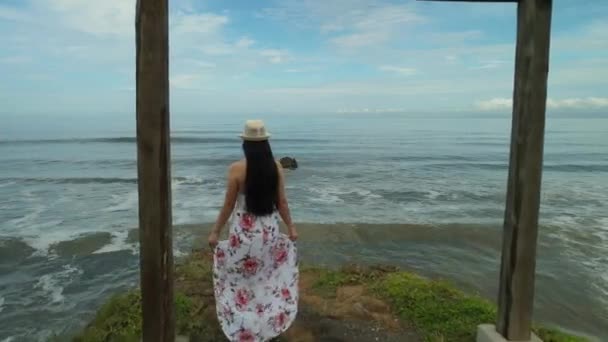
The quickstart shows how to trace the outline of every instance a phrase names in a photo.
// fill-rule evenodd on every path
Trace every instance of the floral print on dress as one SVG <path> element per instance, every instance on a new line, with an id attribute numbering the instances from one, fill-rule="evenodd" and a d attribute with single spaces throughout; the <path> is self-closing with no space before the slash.
<path id="1" fill-rule="evenodd" d="M 298 290 L 298 282 L 299 276 L 296 244 L 279 232 L 279 222 L 276 214 L 260 217 L 247 213 L 244 209 L 245 197 L 240 193 L 230 221 L 230 230 L 228 240 L 220 241 L 214 253 L 214 266 L 213 275 L 217 314 L 222 329 L 229 341 L 246 342 L 254 342 L 269 341 L 287 330 L 297 316 Z"/>

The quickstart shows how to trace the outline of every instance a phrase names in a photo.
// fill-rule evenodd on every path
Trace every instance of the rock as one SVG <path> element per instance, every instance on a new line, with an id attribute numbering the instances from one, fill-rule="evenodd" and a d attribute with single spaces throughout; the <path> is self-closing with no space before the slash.
<path id="1" fill-rule="evenodd" d="M 0 238 L 0 264 L 11 262 L 20 262 L 24 260 L 34 253 L 36 250 L 23 241 L 19 239 L 7 237 L 8 238 Z"/>
<path id="2" fill-rule="evenodd" d="M 284 169 L 294 170 L 298 168 L 298 164 L 295 158 L 288 157 L 284 157 L 280 159 L 280 163 Z"/>
<path id="3" fill-rule="evenodd" d="M 111 243 L 112 239 L 111 233 L 107 232 L 98 232 L 94 233 L 89 233 L 83 234 L 71 240 L 58 242 L 51 245 L 49 250 L 54 253 L 62 257 L 80 256 L 92 254 L 94 252 Z"/>

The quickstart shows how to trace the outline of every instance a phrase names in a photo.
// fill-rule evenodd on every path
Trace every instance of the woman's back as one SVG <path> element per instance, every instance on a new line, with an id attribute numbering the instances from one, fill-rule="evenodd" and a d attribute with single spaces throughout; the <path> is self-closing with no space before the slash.
<path id="1" fill-rule="evenodd" d="M 289 213 L 284 187 L 284 176 L 280 164 L 275 161 L 267 139 L 268 135 L 258 126 L 253 128 L 254 135 L 245 132 L 242 136 L 245 159 L 234 163 L 229 167 L 225 200 L 217 221 L 209 238 L 209 243 L 214 249 L 214 285 L 217 315 L 225 335 L 232 341 L 267 341 L 277 336 L 288 328 L 297 315 L 298 291 L 298 265 L 296 245 L 297 234 Z M 225 241 L 216 241 L 220 230 L 227 221 L 229 225 L 229 238 Z M 289 227 L 290 236 L 279 233 L 279 215 Z"/>

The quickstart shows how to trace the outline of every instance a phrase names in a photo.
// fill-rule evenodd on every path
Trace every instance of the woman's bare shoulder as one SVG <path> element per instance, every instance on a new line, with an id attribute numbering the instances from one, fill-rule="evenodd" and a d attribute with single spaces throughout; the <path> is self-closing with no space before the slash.
<path id="1" fill-rule="evenodd" d="M 239 173 L 244 172 L 246 168 L 246 164 L 245 160 L 238 160 L 240 161 L 233 162 L 228 168 L 229 172 L 232 173 Z"/>

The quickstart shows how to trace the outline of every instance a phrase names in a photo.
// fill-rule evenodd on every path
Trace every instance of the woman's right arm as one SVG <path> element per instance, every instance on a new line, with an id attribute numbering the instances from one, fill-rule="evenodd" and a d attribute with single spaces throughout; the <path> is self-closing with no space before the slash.
<path id="1" fill-rule="evenodd" d="M 291 217 L 288 203 L 285 190 L 285 181 L 283 169 L 280 163 L 277 163 L 278 177 L 278 197 L 277 208 L 281 217 L 283 221 L 288 227 L 290 237 L 294 240 L 297 239 L 297 231 L 295 225 L 292 221 Z"/>

